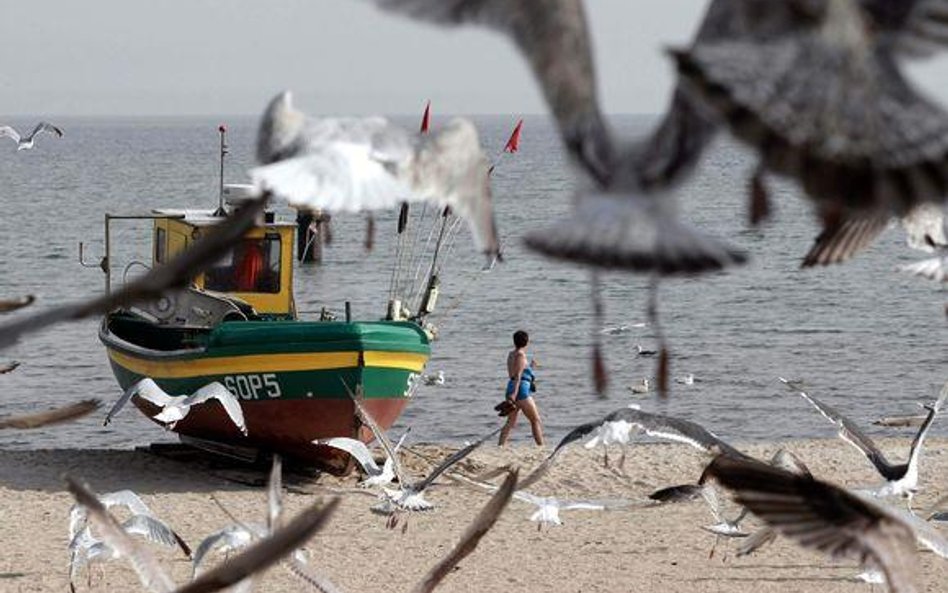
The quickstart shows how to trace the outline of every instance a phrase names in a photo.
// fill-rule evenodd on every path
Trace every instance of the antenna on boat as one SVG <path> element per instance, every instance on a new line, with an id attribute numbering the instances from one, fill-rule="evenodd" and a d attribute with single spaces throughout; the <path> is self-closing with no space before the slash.
<path id="1" fill-rule="evenodd" d="M 228 147 L 226 144 L 226 126 L 222 124 L 217 128 L 220 136 L 220 162 L 219 185 L 219 206 L 214 215 L 222 216 L 225 215 L 224 204 L 224 169 L 225 157 L 228 153 Z"/>

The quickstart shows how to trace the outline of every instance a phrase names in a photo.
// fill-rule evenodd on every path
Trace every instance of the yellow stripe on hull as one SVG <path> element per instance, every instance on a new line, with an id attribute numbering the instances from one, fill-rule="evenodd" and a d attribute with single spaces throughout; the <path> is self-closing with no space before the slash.
<path id="1" fill-rule="evenodd" d="M 109 357 L 117 364 L 135 373 L 152 378 L 184 378 L 208 375 L 301 371 L 352 368 L 359 366 L 359 351 L 250 355 L 162 361 L 137 358 L 108 348 Z M 415 353 L 375 351 L 365 351 L 364 355 L 365 367 L 398 368 L 420 373 L 428 359 L 428 355 Z"/>

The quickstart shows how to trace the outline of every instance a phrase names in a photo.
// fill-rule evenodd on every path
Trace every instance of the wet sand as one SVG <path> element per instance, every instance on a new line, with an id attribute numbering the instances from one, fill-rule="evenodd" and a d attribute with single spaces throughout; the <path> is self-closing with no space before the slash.
<path id="1" fill-rule="evenodd" d="M 834 562 L 782 540 L 748 558 L 735 558 L 731 542 L 721 542 L 713 558 L 708 555 L 715 537 L 698 528 L 712 523 L 704 503 L 646 508 L 647 495 L 656 488 L 696 480 L 707 458 L 685 446 L 648 444 L 630 448 L 624 475 L 603 466 L 601 452 L 574 447 L 566 451 L 548 476 L 530 489 L 534 494 L 564 498 L 622 498 L 633 504 L 611 512 L 573 511 L 563 513 L 564 526 L 539 529 L 528 519 L 534 508 L 515 499 L 477 549 L 439 586 L 439 592 L 514 591 L 519 593 L 623 591 L 667 593 L 863 592 L 870 586 L 851 580 L 859 570 L 853 560 Z M 194 547 L 206 535 L 231 522 L 212 496 L 242 521 L 264 521 L 266 472 L 200 459 L 187 462 L 140 451 L 44 450 L 40 451 L 0 451 L 0 538 L 5 543 L 0 558 L 0 592 L 62 592 L 67 590 L 67 514 L 72 501 L 60 477 L 65 473 L 84 478 L 98 493 L 132 488 Z M 346 591 L 408 591 L 452 545 L 489 496 L 481 491 L 442 477 L 431 489 L 429 499 L 437 505 L 435 512 L 411 516 L 406 532 L 385 528 L 385 518 L 368 512 L 375 498 L 354 488 L 358 477 L 287 475 L 286 510 L 291 514 L 321 499 L 339 495 L 344 500 L 333 520 L 307 546 L 311 564 Z M 878 477 L 859 453 L 838 439 L 781 442 L 805 460 L 817 476 L 853 487 L 877 484 Z M 922 508 L 948 492 L 948 439 L 930 439 L 923 458 L 917 508 Z M 487 446 L 476 452 L 458 468 L 471 475 L 508 463 L 530 469 L 542 456 L 541 451 L 525 444 L 506 449 Z M 79 591 L 128 592 L 142 590 L 133 572 L 122 562 L 95 566 L 90 588 L 84 573 L 77 586 Z M 944 593 L 948 580 L 948 562 L 924 551 L 920 556 L 923 592 Z M 261 577 L 257 591 L 305 591 L 306 586 L 278 567 Z M 170 549 L 153 547 L 179 583 L 190 577 L 190 561 Z M 904 459 L 911 436 L 881 441 L 890 458 Z M 453 448 L 438 445 L 414 445 L 412 449 L 435 460 Z M 740 447 L 749 453 L 768 458 L 779 445 L 771 443 Z M 406 456 L 406 466 L 417 474 L 430 467 L 421 457 Z"/>

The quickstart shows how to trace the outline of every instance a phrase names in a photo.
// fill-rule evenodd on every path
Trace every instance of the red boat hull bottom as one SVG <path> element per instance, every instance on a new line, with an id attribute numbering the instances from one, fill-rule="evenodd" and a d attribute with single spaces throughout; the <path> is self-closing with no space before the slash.
<path id="1" fill-rule="evenodd" d="M 345 474 L 352 470 L 349 455 L 328 446 L 312 444 L 314 440 L 336 437 L 358 438 L 367 443 L 374 437 L 356 416 L 353 403 L 347 399 L 315 399 L 311 400 L 242 401 L 241 405 L 249 433 L 245 437 L 230 420 L 220 403 L 215 400 L 193 407 L 185 418 L 177 423 L 171 430 L 183 436 L 193 437 L 199 441 L 210 441 L 242 448 L 251 448 L 267 453 L 276 453 L 300 462 L 312 464 L 335 474 Z M 370 398 L 363 400 L 363 405 L 381 427 L 387 430 L 400 415 L 409 400 L 403 397 L 391 398 Z M 161 409 L 136 396 L 132 401 L 149 419 L 159 413 Z"/>

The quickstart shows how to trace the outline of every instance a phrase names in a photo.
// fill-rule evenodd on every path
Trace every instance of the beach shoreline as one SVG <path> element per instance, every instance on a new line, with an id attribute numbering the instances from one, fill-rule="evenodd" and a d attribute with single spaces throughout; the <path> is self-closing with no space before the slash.
<path id="1" fill-rule="evenodd" d="M 708 458 L 689 447 L 665 444 L 643 444 L 630 447 L 622 476 L 616 468 L 618 447 L 611 453 L 612 468 L 603 467 L 601 451 L 575 446 L 565 451 L 548 475 L 529 490 L 535 494 L 560 498 L 625 499 L 631 504 L 615 511 L 564 511 L 562 526 L 540 528 L 528 520 L 534 508 L 515 499 L 473 553 L 443 582 L 438 591 L 615 591 L 801 593 L 819 588 L 822 593 L 868 591 L 867 585 L 850 580 L 859 571 L 854 560 L 834 562 L 782 540 L 748 558 L 734 558 L 732 542 L 720 542 L 713 558 L 708 555 L 715 538 L 698 527 L 713 523 L 706 506 L 699 502 L 647 508 L 647 495 L 657 488 L 696 480 Z M 81 478 L 99 493 L 128 488 L 138 493 L 158 516 L 170 523 L 194 548 L 201 538 L 231 522 L 215 500 L 242 521 L 264 521 L 266 471 L 202 458 L 186 462 L 138 450 L 94 450 L 56 449 L 27 451 L 0 450 L 0 537 L 8 544 L 0 560 L 0 592 L 67 591 L 67 517 L 72 501 L 64 487 L 63 474 Z M 340 495 L 342 504 L 330 524 L 307 544 L 311 565 L 346 591 L 408 591 L 451 546 L 488 498 L 487 492 L 441 477 L 428 493 L 437 510 L 409 517 L 407 531 L 386 529 L 385 518 L 368 512 L 374 496 L 355 487 L 359 476 L 315 476 L 289 471 L 286 477 L 285 506 L 290 515 L 320 500 Z M 863 455 L 836 438 L 736 445 L 749 454 L 768 459 L 779 447 L 787 447 L 808 463 L 816 476 L 851 488 L 880 482 Z M 924 452 L 916 508 L 923 508 L 948 492 L 948 439 L 929 438 Z M 509 463 L 528 471 L 548 452 L 525 444 L 502 449 L 487 444 L 457 466 L 461 473 L 472 476 Z M 91 589 L 83 572 L 77 591 L 142 591 L 131 569 L 120 561 L 94 567 Z M 948 578 L 948 563 L 930 553 L 920 553 L 922 592 L 941 593 Z M 422 456 L 404 455 L 404 465 L 417 476 L 431 467 L 422 457 L 438 459 L 456 448 L 438 444 L 415 444 L 410 447 Z M 298 591 L 305 587 L 287 572 L 274 567 L 260 579 L 257 591 Z M 179 583 L 190 577 L 190 562 L 174 550 L 153 547 Z M 879 445 L 892 459 L 904 459 L 911 437 L 881 439 Z"/>

